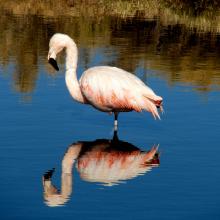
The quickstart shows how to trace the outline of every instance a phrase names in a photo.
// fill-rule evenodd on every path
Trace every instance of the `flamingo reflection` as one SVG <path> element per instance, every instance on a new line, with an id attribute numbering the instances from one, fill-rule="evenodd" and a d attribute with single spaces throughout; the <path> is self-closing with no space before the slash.
<path id="1" fill-rule="evenodd" d="M 116 131 L 112 140 L 102 139 L 98 139 L 94 141 L 80 141 L 69 146 L 63 158 L 62 162 L 61 191 L 59 192 L 57 188 L 53 185 L 51 180 L 54 170 L 55 169 L 50 170 L 43 175 L 43 186 L 45 203 L 49 206 L 59 206 L 65 204 L 70 198 L 72 191 L 72 184 L 73 164 L 75 163 L 76 168 L 81 178 L 86 181 L 100 183 L 106 186 L 112 186 L 136 177 L 149 171 L 154 167 L 159 166 L 159 161 L 158 146 L 154 146 L 147 152 L 141 150 L 130 143 L 119 140 Z"/>

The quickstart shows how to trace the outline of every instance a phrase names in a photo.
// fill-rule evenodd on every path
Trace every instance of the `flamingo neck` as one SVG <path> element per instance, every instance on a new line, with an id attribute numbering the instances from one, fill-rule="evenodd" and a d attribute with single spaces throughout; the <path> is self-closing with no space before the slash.
<path id="1" fill-rule="evenodd" d="M 65 79 L 67 87 L 72 97 L 77 101 L 83 103 L 85 102 L 84 98 L 81 92 L 80 86 L 78 81 L 76 71 L 77 67 L 78 53 L 77 47 L 74 41 L 72 40 L 68 42 L 66 48 L 66 70 Z"/>

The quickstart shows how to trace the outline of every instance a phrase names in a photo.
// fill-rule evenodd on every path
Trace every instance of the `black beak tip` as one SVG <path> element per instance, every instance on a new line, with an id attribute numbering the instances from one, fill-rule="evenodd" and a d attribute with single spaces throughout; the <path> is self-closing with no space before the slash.
<path id="1" fill-rule="evenodd" d="M 49 170 L 46 172 L 45 173 L 43 176 L 44 176 L 44 180 L 50 180 L 55 170 L 55 168 L 54 168 L 50 170 Z"/>
<path id="2" fill-rule="evenodd" d="M 59 68 L 55 59 L 51 58 L 49 58 L 48 62 L 53 66 L 55 70 L 59 71 Z"/>

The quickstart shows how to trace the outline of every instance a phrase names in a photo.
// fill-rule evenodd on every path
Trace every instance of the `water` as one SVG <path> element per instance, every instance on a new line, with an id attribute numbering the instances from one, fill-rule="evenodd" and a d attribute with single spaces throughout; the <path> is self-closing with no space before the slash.
<path id="1" fill-rule="evenodd" d="M 1 123 L 0 130 L 0 163 L 1 219 L 64 219 L 68 218 L 85 219 L 220 219 L 220 186 L 219 134 L 220 128 L 219 104 L 220 99 L 219 92 L 220 79 L 219 52 L 220 44 L 218 32 L 195 29 L 180 24 L 162 25 L 160 20 L 156 19 L 145 20 L 136 18 L 128 20 L 107 16 L 99 23 L 92 19 L 88 21 L 82 18 L 68 16 L 52 17 L 32 15 L 20 15 L 12 13 L 3 13 L 0 28 L 0 79 L 1 97 L 0 116 Z M 80 54 L 78 71 L 79 75 L 90 66 L 99 65 L 114 65 L 133 72 L 164 98 L 164 114 L 161 121 L 153 119 L 149 113 L 125 113 L 119 115 L 119 124 L 118 141 L 109 147 L 109 141 L 113 136 L 113 117 L 97 111 L 91 107 L 79 104 L 73 101 L 67 91 L 64 80 L 64 60 L 60 57 L 61 71 L 56 74 L 47 62 L 48 42 L 54 32 L 65 32 L 76 40 Z M 125 160 L 129 156 L 143 154 L 159 144 L 159 155 L 136 172 L 132 173 L 131 163 L 127 164 L 126 177 L 117 173 L 117 169 L 104 171 L 105 159 L 102 165 L 88 164 L 88 170 L 82 168 L 86 157 L 93 161 L 98 160 L 94 155 L 98 152 L 104 158 L 114 157 L 113 166 L 121 158 Z M 70 151 L 77 148 L 75 144 L 83 142 L 86 147 L 79 155 Z M 56 187 L 59 199 L 50 200 L 51 190 L 56 190 L 50 184 Z M 74 161 L 72 173 L 62 174 L 62 162 L 70 170 Z M 108 180 L 99 179 L 98 171 L 107 173 Z M 108 174 L 114 171 L 115 178 Z M 107 146 L 108 151 L 99 146 Z"/>

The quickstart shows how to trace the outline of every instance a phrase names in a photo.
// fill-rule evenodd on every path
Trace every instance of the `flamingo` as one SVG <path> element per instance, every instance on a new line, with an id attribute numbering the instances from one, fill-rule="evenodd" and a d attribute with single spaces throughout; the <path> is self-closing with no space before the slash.
<path id="1" fill-rule="evenodd" d="M 163 99 L 155 94 L 153 90 L 146 85 L 136 76 L 120 68 L 108 66 L 97 66 L 87 69 L 82 75 L 79 81 L 78 81 L 76 72 L 77 68 L 78 52 L 77 47 L 73 39 L 66 34 L 56 33 L 51 38 L 49 44 L 48 61 L 58 72 L 59 68 L 56 61 L 57 54 L 66 48 L 66 66 L 65 79 L 67 87 L 72 97 L 77 101 L 84 104 L 89 104 L 100 111 L 114 113 L 114 130 L 117 130 L 118 124 L 118 116 L 119 112 L 126 112 L 133 111 L 140 112 L 144 110 L 151 112 L 154 118 L 160 118 L 157 108 L 159 108 L 163 113 L 162 103 Z"/>
<path id="2" fill-rule="evenodd" d="M 149 172 L 160 165 L 160 154 L 156 145 L 152 146 L 149 151 L 143 151 L 138 147 L 128 142 L 118 139 L 116 130 L 112 139 L 99 139 L 92 141 L 78 141 L 70 145 L 67 149 L 62 159 L 61 180 L 61 187 L 60 191 L 53 183 L 52 178 L 55 169 L 48 170 L 42 177 L 42 181 L 44 193 L 44 200 L 46 205 L 51 206 L 57 206 L 64 205 L 71 197 L 73 191 L 74 179 L 74 173 L 76 170 L 82 180 L 93 183 L 98 183 L 104 186 L 109 187 L 117 185 L 126 182 L 131 179 L 136 178 L 137 176 L 145 174 Z"/>

